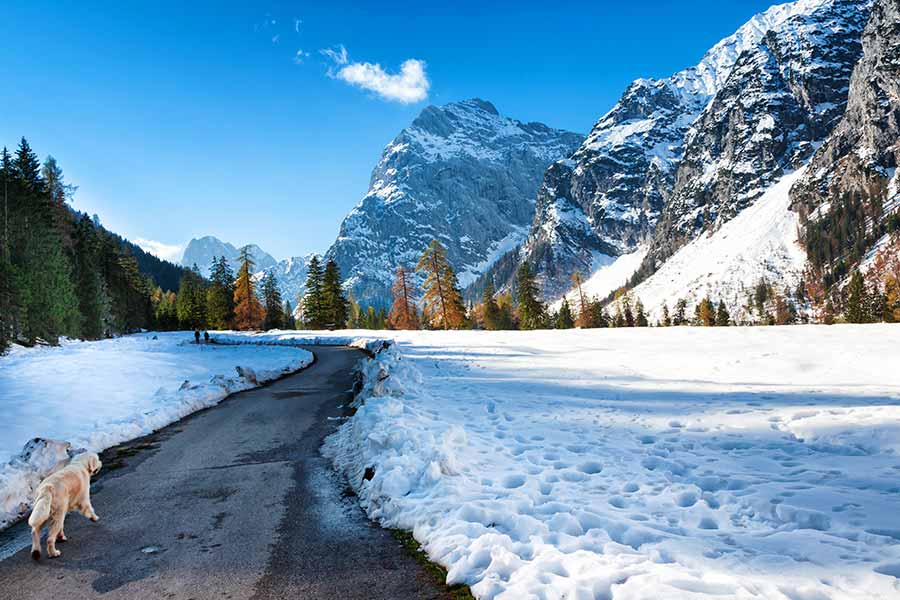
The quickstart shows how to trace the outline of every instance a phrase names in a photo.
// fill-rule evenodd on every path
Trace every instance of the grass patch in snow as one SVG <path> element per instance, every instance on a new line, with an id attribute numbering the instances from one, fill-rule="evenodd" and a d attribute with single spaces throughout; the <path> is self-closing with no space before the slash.
<path id="1" fill-rule="evenodd" d="M 447 570 L 440 565 L 429 560 L 426 554 L 410 532 L 402 529 L 391 529 L 392 536 L 400 542 L 406 552 L 416 560 L 427 574 L 434 579 L 435 583 L 446 591 L 451 600 L 475 600 L 468 586 L 463 584 L 447 585 Z"/>

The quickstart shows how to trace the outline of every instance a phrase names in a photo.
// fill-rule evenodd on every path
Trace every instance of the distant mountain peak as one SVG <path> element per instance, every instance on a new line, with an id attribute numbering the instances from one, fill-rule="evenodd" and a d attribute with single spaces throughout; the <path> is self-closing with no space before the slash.
<path id="1" fill-rule="evenodd" d="M 185 248 L 181 261 L 182 265 L 189 268 L 196 264 L 203 276 L 208 278 L 210 271 L 210 266 L 213 258 L 224 256 L 235 271 L 238 267 L 237 260 L 240 253 L 240 248 L 221 240 L 214 236 L 208 235 L 192 239 Z M 277 261 L 270 255 L 264 251 L 256 244 L 249 244 L 250 250 L 250 255 L 254 261 L 257 270 L 262 270 L 274 266 Z"/>

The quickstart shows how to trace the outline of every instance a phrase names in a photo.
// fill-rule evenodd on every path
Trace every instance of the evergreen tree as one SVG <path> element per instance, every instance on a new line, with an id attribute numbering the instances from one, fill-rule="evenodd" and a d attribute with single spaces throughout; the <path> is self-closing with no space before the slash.
<path id="1" fill-rule="evenodd" d="M 235 311 L 234 327 L 239 330 L 256 330 L 260 328 L 265 318 L 265 312 L 255 293 L 255 286 L 251 274 L 253 270 L 254 264 L 250 256 L 250 246 L 244 246 L 240 251 L 239 257 L 240 265 L 237 276 L 234 295 Z"/>
<path id="2" fill-rule="evenodd" d="M 724 302 L 725 301 L 720 300 L 717 309 L 715 319 L 715 326 L 730 326 L 730 315 Z"/>
<path id="3" fill-rule="evenodd" d="M 589 303 L 590 319 L 590 327 L 595 328 L 604 328 L 612 326 L 612 321 L 603 305 L 600 301 L 595 299 Z"/>
<path id="4" fill-rule="evenodd" d="M 324 324 L 339 329 L 345 328 L 348 318 L 349 306 L 341 284 L 341 277 L 338 265 L 333 258 L 327 262 L 322 279 L 321 294 L 321 317 Z"/>
<path id="5" fill-rule="evenodd" d="M 81 321 L 81 335 L 87 339 L 101 339 L 109 326 L 109 298 L 106 288 L 106 284 L 100 269 L 100 244 L 97 231 L 88 215 L 82 215 L 75 226 L 74 235 L 74 246 L 75 254 L 74 277 Z"/>
<path id="6" fill-rule="evenodd" d="M 484 289 L 482 301 L 482 316 L 484 324 L 484 328 L 488 330 L 499 330 L 504 328 L 503 317 L 501 310 L 495 299 L 495 289 L 492 282 L 488 282 Z"/>
<path id="7" fill-rule="evenodd" d="M 235 299 L 235 276 L 225 256 L 213 258 L 210 268 L 210 284 L 207 290 L 207 321 L 210 328 L 215 329 L 229 329 L 234 319 Z"/>
<path id="8" fill-rule="evenodd" d="M 296 330 L 296 320 L 294 314 L 293 308 L 290 301 L 286 299 L 283 311 L 284 313 L 284 323 L 283 328 L 289 330 Z"/>
<path id="9" fill-rule="evenodd" d="M 570 329 L 574 327 L 574 321 L 569 303 L 565 297 L 564 297 L 559 311 L 556 316 L 555 323 L 557 329 Z"/>
<path id="10" fill-rule="evenodd" d="M 687 303 L 686 299 L 682 298 L 677 301 L 675 309 L 675 314 L 672 321 L 672 325 L 678 326 L 685 325 L 687 321 L 686 313 L 687 311 Z"/>
<path id="11" fill-rule="evenodd" d="M 433 328 L 452 329 L 462 328 L 465 324 L 465 312 L 455 273 L 447 260 L 445 249 L 437 240 L 433 240 L 422 254 L 415 270 L 424 274 L 423 315 L 424 320 Z"/>
<path id="12" fill-rule="evenodd" d="M 274 273 L 270 271 L 263 280 L 263 294 L 265 314 L 263 327 L 265 330 L 278 329 L 283 327 L 285 318 L 281 295 L 277 285 L 277 281 Z"/>
<path id="13" fill-rule="evenodd" d="M 662 317 L 661 326 L 668 327 L 672 325 L 672 320 L 669 311 L 669 309 L 666 303 L 663 304 L 662 313 L 663 313 Z"/>
<path id="14" fill-rule="evenodd" d="M 624 325 L 627 327 L 634 327 L 636 323 L 634 313 L 631 306 L 631 300 L 629 296 L 625 295 L 621 298 L 622 305 L 622 313 L 624 321 Z"/>
<path id="15" fill-rule="evenodd" d="M 851 323 L 866 323 L 870 321 L 869 314 L 869 301 L 863 278 L 859 271 L 854 271 L 851 277 L 848 287 L 848 295 L 846 313 L 846 320 Z"/>
<path id="16" fill-rule="evenodd" d="M 320 329 L 325 326 L 326 321 L 325 310 L 323 300 L 323 279 L 324 275 L 318 255 L 313 255 L 308 266 L 308 273 L 305 287 L 306 291 L 303 300 L 303 319 L 305 327 L 309 329 Z"/>
<path id="17" fill-rule="evenodd" d="M 206 305 L 207 293 L 204 281 L 197 266 L 196 264 L 182 276 L 176 300 L 176 308 L 179 321 L 184 328 L 191 329 L 204 328 L 206 324 Z"/>
<path id="18" fill-rule="evenodd" d="M 412 330 L 419 329 L 420 325 L 416 305 L 416 294 L 408 271 L 402 266 L 398 266 L 392 288 L 393 302 L 391 309 L 388 315 L 388 327 L 397 330 Z"/>
<path id="19" fill-rule="evenodd" d="M 528 263 L 524 261 L 517 270 L 516 277 L 516 296 L 518 307 L 520 328 L 528 330 L 538 329 L 544 327 L 546 323 L 546 306 L 538 299 L 539 291 L 536 279 Z"/>
<path id="20" fill-rule="evenodd" d="M 649 325 L 646 312 L 644 306 L 639 298 L 635 301 L 635 325 L 638 327 L 646 327 Z"/>

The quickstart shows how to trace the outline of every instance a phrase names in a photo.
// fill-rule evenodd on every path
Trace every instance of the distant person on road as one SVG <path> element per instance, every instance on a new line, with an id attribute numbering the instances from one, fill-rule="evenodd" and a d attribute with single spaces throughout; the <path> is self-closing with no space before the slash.
<path id="1" fill-rule="evenodd" d="M 194 333 L 195 343 L 198 344 L 200 343 L 200 330 L 195 328 Z"/>
<path id="2" fill-rule="evenodd" d="M 207 344 L 210 342 L 210 336 L 207 330 L 205 330 L 203 331 L 204 343 Z"/>

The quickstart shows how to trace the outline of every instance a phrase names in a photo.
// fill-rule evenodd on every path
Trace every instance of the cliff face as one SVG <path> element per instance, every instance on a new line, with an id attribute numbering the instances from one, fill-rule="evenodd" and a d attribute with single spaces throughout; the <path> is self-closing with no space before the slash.
<path id="1" fill-rule="evenodd" d="M 550 162 L 570 154 L 584 139 L 580 135 L 553 129 L 538 123 L 524 123 L 502 116 L 490 102 L 474 99 L 438 107 L 430 105 L 388 145 L 372 174 L 369 192 L 344 220 L 337 239 L 327 253 L 339 262 L 346 286 L 362 304 L 388 305 L 392 277 L 398 265 L 413 266 L 432 238 L 442 242 L 463 286 L 467 285 L 506 251 L 520 244 L 534 215 L 534 199 L 543 173 Z"/>

